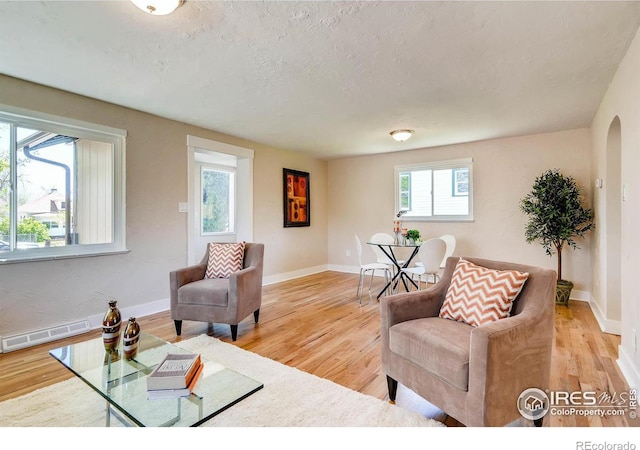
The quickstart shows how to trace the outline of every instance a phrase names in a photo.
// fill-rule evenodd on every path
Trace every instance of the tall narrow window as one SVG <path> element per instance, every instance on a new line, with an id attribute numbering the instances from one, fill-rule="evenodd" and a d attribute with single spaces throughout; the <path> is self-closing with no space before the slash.
<path id="1" fill-rule="evenodd" d="M 216 169 L 207 167 L 203 167 L 201 173 L 201 184 L 202 188 L 201 205 L 201 234 L 205 235 L 219 233 L 235 233 L 235 172 L 230 169 Z"/>
<path id="2" fill-rule="evenodd" d="M 429 220 L 462 221 L 473 219 L 472 175 L 472 159 L 445 161 L 396 167 L 396 210 L 403 210 L 408 211 L 404 217 L 416 220 Z"/>
<path id="3" fill-rule="evenodd" d="M 0 261 L 26 258 L 75 256 L 124 250 L 124 186 L 123 182 L 124 146 L 123 134 L 112 134 L 99 129 L 91 129 L 88 125 L 41 118 L 36 113 L 31 117 L 0 111 Z"/>

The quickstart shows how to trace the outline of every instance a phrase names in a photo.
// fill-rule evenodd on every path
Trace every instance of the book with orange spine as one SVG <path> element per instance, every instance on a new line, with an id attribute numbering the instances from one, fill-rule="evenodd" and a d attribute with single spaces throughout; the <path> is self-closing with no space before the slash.
<path id="1" fill-rule="evenodd" d="M 147 393 L 149 399 L 174 398 L 179 397 L 189 397 L 193 391 L 203 371 L 204 363 L 201 362 L 197 368 L 187 387 L 180 389 L 170 389 L 148 390 Z"/>

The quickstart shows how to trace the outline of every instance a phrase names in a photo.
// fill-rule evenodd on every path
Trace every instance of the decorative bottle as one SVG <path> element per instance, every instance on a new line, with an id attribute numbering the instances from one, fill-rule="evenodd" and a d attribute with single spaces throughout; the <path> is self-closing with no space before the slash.
<path id="1" fill-rule="evenodd" d="M 114 300 L 109 300 L 109 308 L 104 317 L 102 325 L 102 334 L 105 350 L 108 352 L 117 352 L 120 335 L 121 319 L 121 315 L 116 305 L 118 301 Z"/>
<path id="2" fill-rule="evenodd" d="M 136 356 L 138 348 L 140 332 L 140 326 L 136 321 L 135 317 L 130 317 L 123 334 L 123 351 L 125 359 L 129 360 L 134 358 Z"/>

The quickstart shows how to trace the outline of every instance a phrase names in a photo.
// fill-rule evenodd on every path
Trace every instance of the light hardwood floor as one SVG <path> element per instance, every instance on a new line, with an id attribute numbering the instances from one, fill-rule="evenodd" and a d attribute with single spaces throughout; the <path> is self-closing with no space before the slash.
<path id="1" fill-rule="evenodd" d="M 252 315 L 240 324 L 235 345 L 366 394 L 382 399 L 388 398 L 385 377 L 380 368 L 379 304 L 375 298 L 364 295 L 361 305 L 356 296 L 357 275 L 333 272 L 317 274 L 265 287 L 259 325 L 254 325 Z M 583 302 L 570 301 L 569 306 L 556 306 L 556 326 L 551 383 L 551 390 L 611 392 L 623 392 L 629 389 L 615 362 L 621 337 L 602 333 L 588 305 Z M 67 344 L 101 336 L 98 329 L 82 335 L 0 355 L 0 401 L 19 396 L 34 390 L 73 377 L 71 373 L 49 355 L 48 350 Z M 181 337 L 177 337 L 168 311 L 151 316 L 138 318 L 142 330 L 174 343 L 205 333 L 231 343 L 229 327 L 225 325 L 208 326 L 204 323 L 184 321 Z M 545 426 L 557 427 L 600 426 L 612 427 L 639 426 L 639 421 L 629 419 L 628 415 L 612 417 L 547 416 Z M 425 414 L 441 420 L 449 426 L 460 426 L 457 422 L 441 414 L 432 406 Z M 415 396 L 410 406 L 420 412 L 426 403 Z M 381 289 L 381 279 L 375 279 L 373 289 Z"/>

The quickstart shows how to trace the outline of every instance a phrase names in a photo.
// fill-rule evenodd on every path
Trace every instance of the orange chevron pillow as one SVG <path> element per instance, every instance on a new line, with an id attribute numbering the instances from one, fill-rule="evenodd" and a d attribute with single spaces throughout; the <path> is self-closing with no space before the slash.
<path id="1" fill-rule="evenodd" d="M 514 301 L 522 289 L 529 275 L 528 273 L 511 270 L 496 270 L 479 266 L 463 259 L 459 259 L 455 269 L 442 306 L 440 310 L 439 317 L 463 322 L 475 327 L 504 318 L 509 316 Z"/>
<path id="2" fill-rule="evenodd" d="M 209 243 L 209 254 L 207 268 L 205 274 L 205 278 L 228 278 L 233 273 L 239 271 L 243 268 L 243 264 L 245 247 L 245 241 L 238 243 Z"/>

